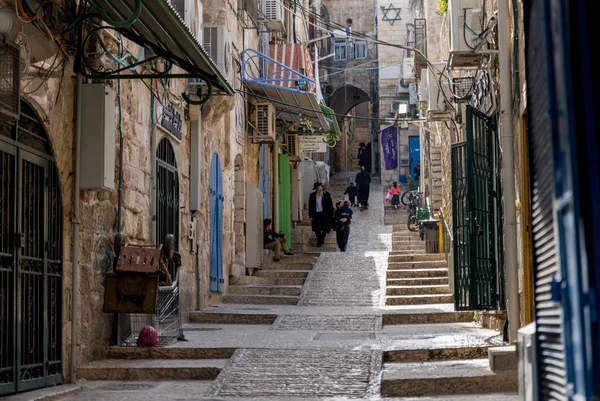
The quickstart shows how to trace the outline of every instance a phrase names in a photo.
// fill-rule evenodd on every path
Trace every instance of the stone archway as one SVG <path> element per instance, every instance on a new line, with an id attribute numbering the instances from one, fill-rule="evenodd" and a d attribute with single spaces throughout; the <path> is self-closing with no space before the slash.
<path id="1" fill-rule="evenodd" d="M 332 150 L 331 161 L 336 172 L 351 171 L 356 171 L 358 168 L 357 156 L 358 152 L 358 144 L 361 142 L 369 142 L 371 130 L 370 121 L 362 118 L 366 117 L 370 119 L 371 115 L 369 108 L 371 97 L 362 89 L 352 85 L 346 85 L 337 89 L 329 98 L 329 105 L 337 115 L 343 115 L 352 114 L 350 118 L 343 118 L 338 117 L 338 121 L 341 131 L 341 137 L 337 144 Z"/>
<path id="2" fill-rule="evenodd" d="M 234 182 L 234 223 L 235 245 L 235 257 L 234 270 L 232 273 L 234 277 L 242 277 L 245 273 L 246 258 L 245 251 L 245 241 L 246 237 L 245 233 L 246 211 L 246 178 L 244 162 L 242 155 L 238 154 L 235 159 L 234 166 L 235 173 L 234 174 L 235 181 Z"/>

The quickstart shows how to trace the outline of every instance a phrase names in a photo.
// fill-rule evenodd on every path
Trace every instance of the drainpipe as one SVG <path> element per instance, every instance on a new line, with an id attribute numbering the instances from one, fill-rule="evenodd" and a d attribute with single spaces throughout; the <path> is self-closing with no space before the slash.
<path id="1" fill-rule="evenodd" d="M 76 116 L 74 138 L 75 159 L 74 164 L 73 212 L 72 225 L 72 279 L 71 310 L 72 314 L 71 318 L 72 322 L 71 327 L 71 353 L 70 376 L 70 383 L 75 384 L 77 380 L 76 376 L 77 358 L 77 328 L 78 300 L 79 296 L 78 287 L 79 276 L 78 269 L 79 248 L 80 202 L 80 144 L 81 126 L 82 104 L 82 76 L 78 72 L 76 80 Z"/>
<path id="2" fill-rule="evenodd" d="M 515 343 L 517 339 L 517 334 L 520 324 L 518 280 L 516 209 L 515 202 L 515 184 L 513 116 L 510 51 L 511 39 L 509 28 L 510 24 L 508 0 L 500 0 L 498 4 L 498 22 L 500 85 L 500 109 L 502 157 L 502 175 L 503 183 L 502 190 L 504 201 L 505 257 L 507 280 L 506 279 L 507 307 L 509 326 L 509 343 Z"/>
<path id="3" fill-rule="evenodd" d="M 156 158 L 157 146 L 156 139 L 157 135 L 156 131 L 155 114 L 155 102 L 154 95 L 150 91 L 150 126 L 151 164 L 151 198 L 150 202 L 151 208 L 151 235 L 152 243 L 157 244 L 156 223 L 156 207 L 157 209 L 156 200 L 156 177 L 157 173 L 156 168 Z M 154 85 L 153 80 L 150 81 L 151 85 Z"/>
<path id="4" fill-rule="evenodd" d="M 279 232 L 279 195 L 278 172 L 278 163 L 279 145 L 277 139 L 273 146 L 273 209 L 272 211 L 273 229 L 275 232 Z"/>

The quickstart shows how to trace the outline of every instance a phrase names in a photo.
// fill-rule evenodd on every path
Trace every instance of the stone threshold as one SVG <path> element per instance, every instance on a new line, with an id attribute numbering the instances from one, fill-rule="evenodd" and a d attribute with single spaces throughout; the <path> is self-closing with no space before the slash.
<path id="1" fill-rule="evenodd" d="M 93 362 L 78 369 L 78 375 L 80 379 L 95 380 L 113 380 L 117 381 L 148 380 L 214 380 L 225 366 L 228 359 L 117 359 L 106 359 Z"/>

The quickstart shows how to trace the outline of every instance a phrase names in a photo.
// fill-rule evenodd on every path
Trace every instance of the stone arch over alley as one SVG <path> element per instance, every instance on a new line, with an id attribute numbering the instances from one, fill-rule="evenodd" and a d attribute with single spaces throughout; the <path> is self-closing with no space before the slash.
<path id="1" fill-rule="evenodd" d="M 335 171 L 356 171 L 358 168 L 358 161 L 357 157 L 360 143 L 362 142 L 366 143 L 370 141 L 371 131 L 371 125 L 368 119 L 371 115 L 371 98 L 365 90 L 353 85 L 344 85 L 338 89 L 330 96 L 329 101 L 330 106 L 337 115 L 348 115 L 349 118 L 338 117 L 338 121 L 341 128 L 341 139 L 333 149 L 332 156 L 332 161 Z"/>

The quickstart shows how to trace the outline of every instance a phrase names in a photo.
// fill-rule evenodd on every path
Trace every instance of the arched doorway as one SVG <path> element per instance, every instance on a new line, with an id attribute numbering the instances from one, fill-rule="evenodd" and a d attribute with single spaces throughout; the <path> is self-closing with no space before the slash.
<path id="1" fill-rule="evenodd" d="M 157 198 L 156 219 L 156 243 L 163 243 L 168 234 L 173 234 L 175 242 L 175 250 L 178 251 L 179 241 L 179 185 L 177 165 L 174 150 L 170 142 L 167 138 L 163 138 L 159 143 L 157 150 L 157 161 L 156 194 Z M 174 263 L 170 263 L 168 268 L 172 279 L 176 280 L 176 269 Z"/>
<path id="2" fill-rule="evenodd" d="M 58 174 L 49 139 L 42 122 L 33 108 L 26 101 L 21 101 L 20 120 L 13 122 L 0 122 L 0 395 L 24 391 L 59 384 L 62 380 L 62 298 L 63 248 L 62 207 Z"/>
<path id="3" fill-rule="evenodd" d="M 224 280 L 223 275 L 223 202 L 224 201 L 222 183 L 222 174 L 220 160 L 218 154 L 214 153 L 211 164 L 210 187 L 210 291 L 222 292 Z"/>

